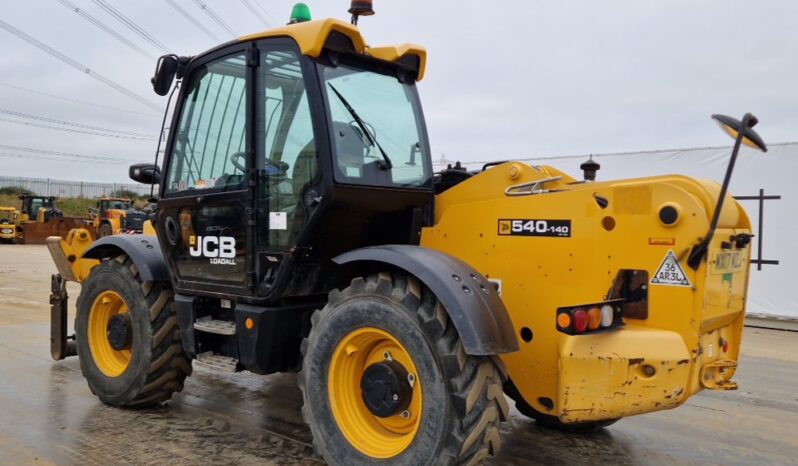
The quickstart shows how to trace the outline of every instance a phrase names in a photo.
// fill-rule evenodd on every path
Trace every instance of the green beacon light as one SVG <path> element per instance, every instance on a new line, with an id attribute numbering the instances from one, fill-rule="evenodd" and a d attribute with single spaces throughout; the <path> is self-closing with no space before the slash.
<path id="1" fill-rule="evenodd" d="M 304 3 L 296 3 L 293 7 L 291 12 L 290 19 L 288 24 L 294 24 L 309 21 L 311 20 L 311 15 L 309 7 Z"/>

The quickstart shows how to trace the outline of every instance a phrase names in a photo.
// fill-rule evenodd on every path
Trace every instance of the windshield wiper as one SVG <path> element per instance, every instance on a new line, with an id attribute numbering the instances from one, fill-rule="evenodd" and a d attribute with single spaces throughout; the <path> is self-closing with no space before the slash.
<path id="1" fill-rule="evenodd" d="M 354 109 L 339 91 L 330 83 L 327 83 L 353 118 L 361 130 L 366 136 L 371 144 L 377 146 L 384 160 L 384 164 L 380 164 L 380 168 L 384 170 L 388 170 L 392 169 L 393 165 L 390 159 L 385 151 L 376 139 L 367 129 L 364 122 L 358 115 Z"/>

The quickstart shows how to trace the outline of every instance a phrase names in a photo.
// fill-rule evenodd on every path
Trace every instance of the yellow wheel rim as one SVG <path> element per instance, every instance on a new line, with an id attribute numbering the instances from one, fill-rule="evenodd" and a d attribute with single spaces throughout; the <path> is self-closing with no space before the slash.
<path id="1" fill-rule="evenodd" d="M 422 400 L 422 389 L 416 368 L 406 349 L 398 340 L 385 331 L 375 328 L 366 327 L 351 332 L 341 340 L 334 351 L 328 371 L 328 395 L 334 419 L 344 436 L 354 448 L 366 456 L 383 459 L 393 457 L 404 451 L 412 442 L 419 428 L 421 418 Z M 389 417 L 379 417 L 371 413 L 362 399 L 360 385 L 361 379 L 366 369 L 373 364 L 385 361 L 386 356 L 402 365 L 409 376 L 414 379 L 411 391 L 412 397 L 407 409 Z"/>
<path id="2" fill-rule="evenodd" d="M 99 370 L 108 377 L 117 377 L 124 373 L 131 360 L 131 352 L 130 348 L 115 350 L 108 340 L 107 334 L 109 321 L 114 315 L 127 313 L 128 309 L 126 304 L 119 294 L 113 291 L 104 291 L 93 302 L 89 312 L 87 329 L 88 341 L 92 359 Z"/>

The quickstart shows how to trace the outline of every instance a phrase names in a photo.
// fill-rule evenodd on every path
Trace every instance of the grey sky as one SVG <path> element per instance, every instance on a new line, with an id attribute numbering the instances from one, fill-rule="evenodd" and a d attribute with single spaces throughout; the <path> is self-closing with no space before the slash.
<path id="1" fill-rule="evenodd" d="M 435 158 L 476 160 L 717 145 L 730 142 L 709 120 L 709 114 L 754 112 L 760 119 L 759 133 L 769 142 L 798 141 L 798 60 L 797 1 L 747 1 L 514 1 L 375 1 L 376 16 L 361 19 L 360 27 L 369 45 L 411 42 L 427 46 L 429 60 L 425 79 L 419 85 Z M 156 135 L 162 118 L 157 112 L 0 29 L 0 109 L 128 132 Z M 167 100 L 152 93 L 149 80 L 160 50 L 126 28 L 92 0 L 68 0 L 146 52 L 151 59 L 104 33 L 56 0 L 33 0 L 25 2 L 4 2 L 2 20 L 161 107 Z M 115 138 L 15 124 L 7 120 L 26 121 L 0 113 L 0 153 L 22 156 L 0 156 L 0 175 L 39 176 L 77 180 L 126 181 L 128 161 L 151 161 L 157 143 L 151 140 Z M 166 0 L 104 0 L 177 54 L 192 55 L 216 45 L 213 38 L 179 14 Z M 239 0 L 201 0 L 240 36 L 267 26 Z M 126 163 L 70 162 L 35 158 L 13 146 L 121 159 Z M 194 0 L 172 0 L 217 38 L 227 40 L 233 37 L 198 7 Z M 294 1 L 248 0 L 270 23 L 284 24 Z M 315 19 L 331 16 L 347 20 L 348 0 L 307 1 Z M 127 110 L 122 111 L 34 94 L 8 85 Z"/>

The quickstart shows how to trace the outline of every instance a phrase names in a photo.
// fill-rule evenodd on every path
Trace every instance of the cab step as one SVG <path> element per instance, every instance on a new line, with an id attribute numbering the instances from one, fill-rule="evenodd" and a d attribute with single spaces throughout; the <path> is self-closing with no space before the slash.
<path id="1" fill-rule="evenodd" d="M 234 321 L 216 320 L 209 317 L 203 317 L 194 322 L 193 327 L 196 330 L 215 334 L 231 336 L 236 334 L 236 327 Z"/>
<path id="2" fill-rule="evenodd" d="M 200 363 L 206 366 L 220 371 L 233 373 L 238 372 L 238 360 L 234 358 L 219 355 L 212 352 L 206 352 L 198 355 L 196 360 Z"/>

